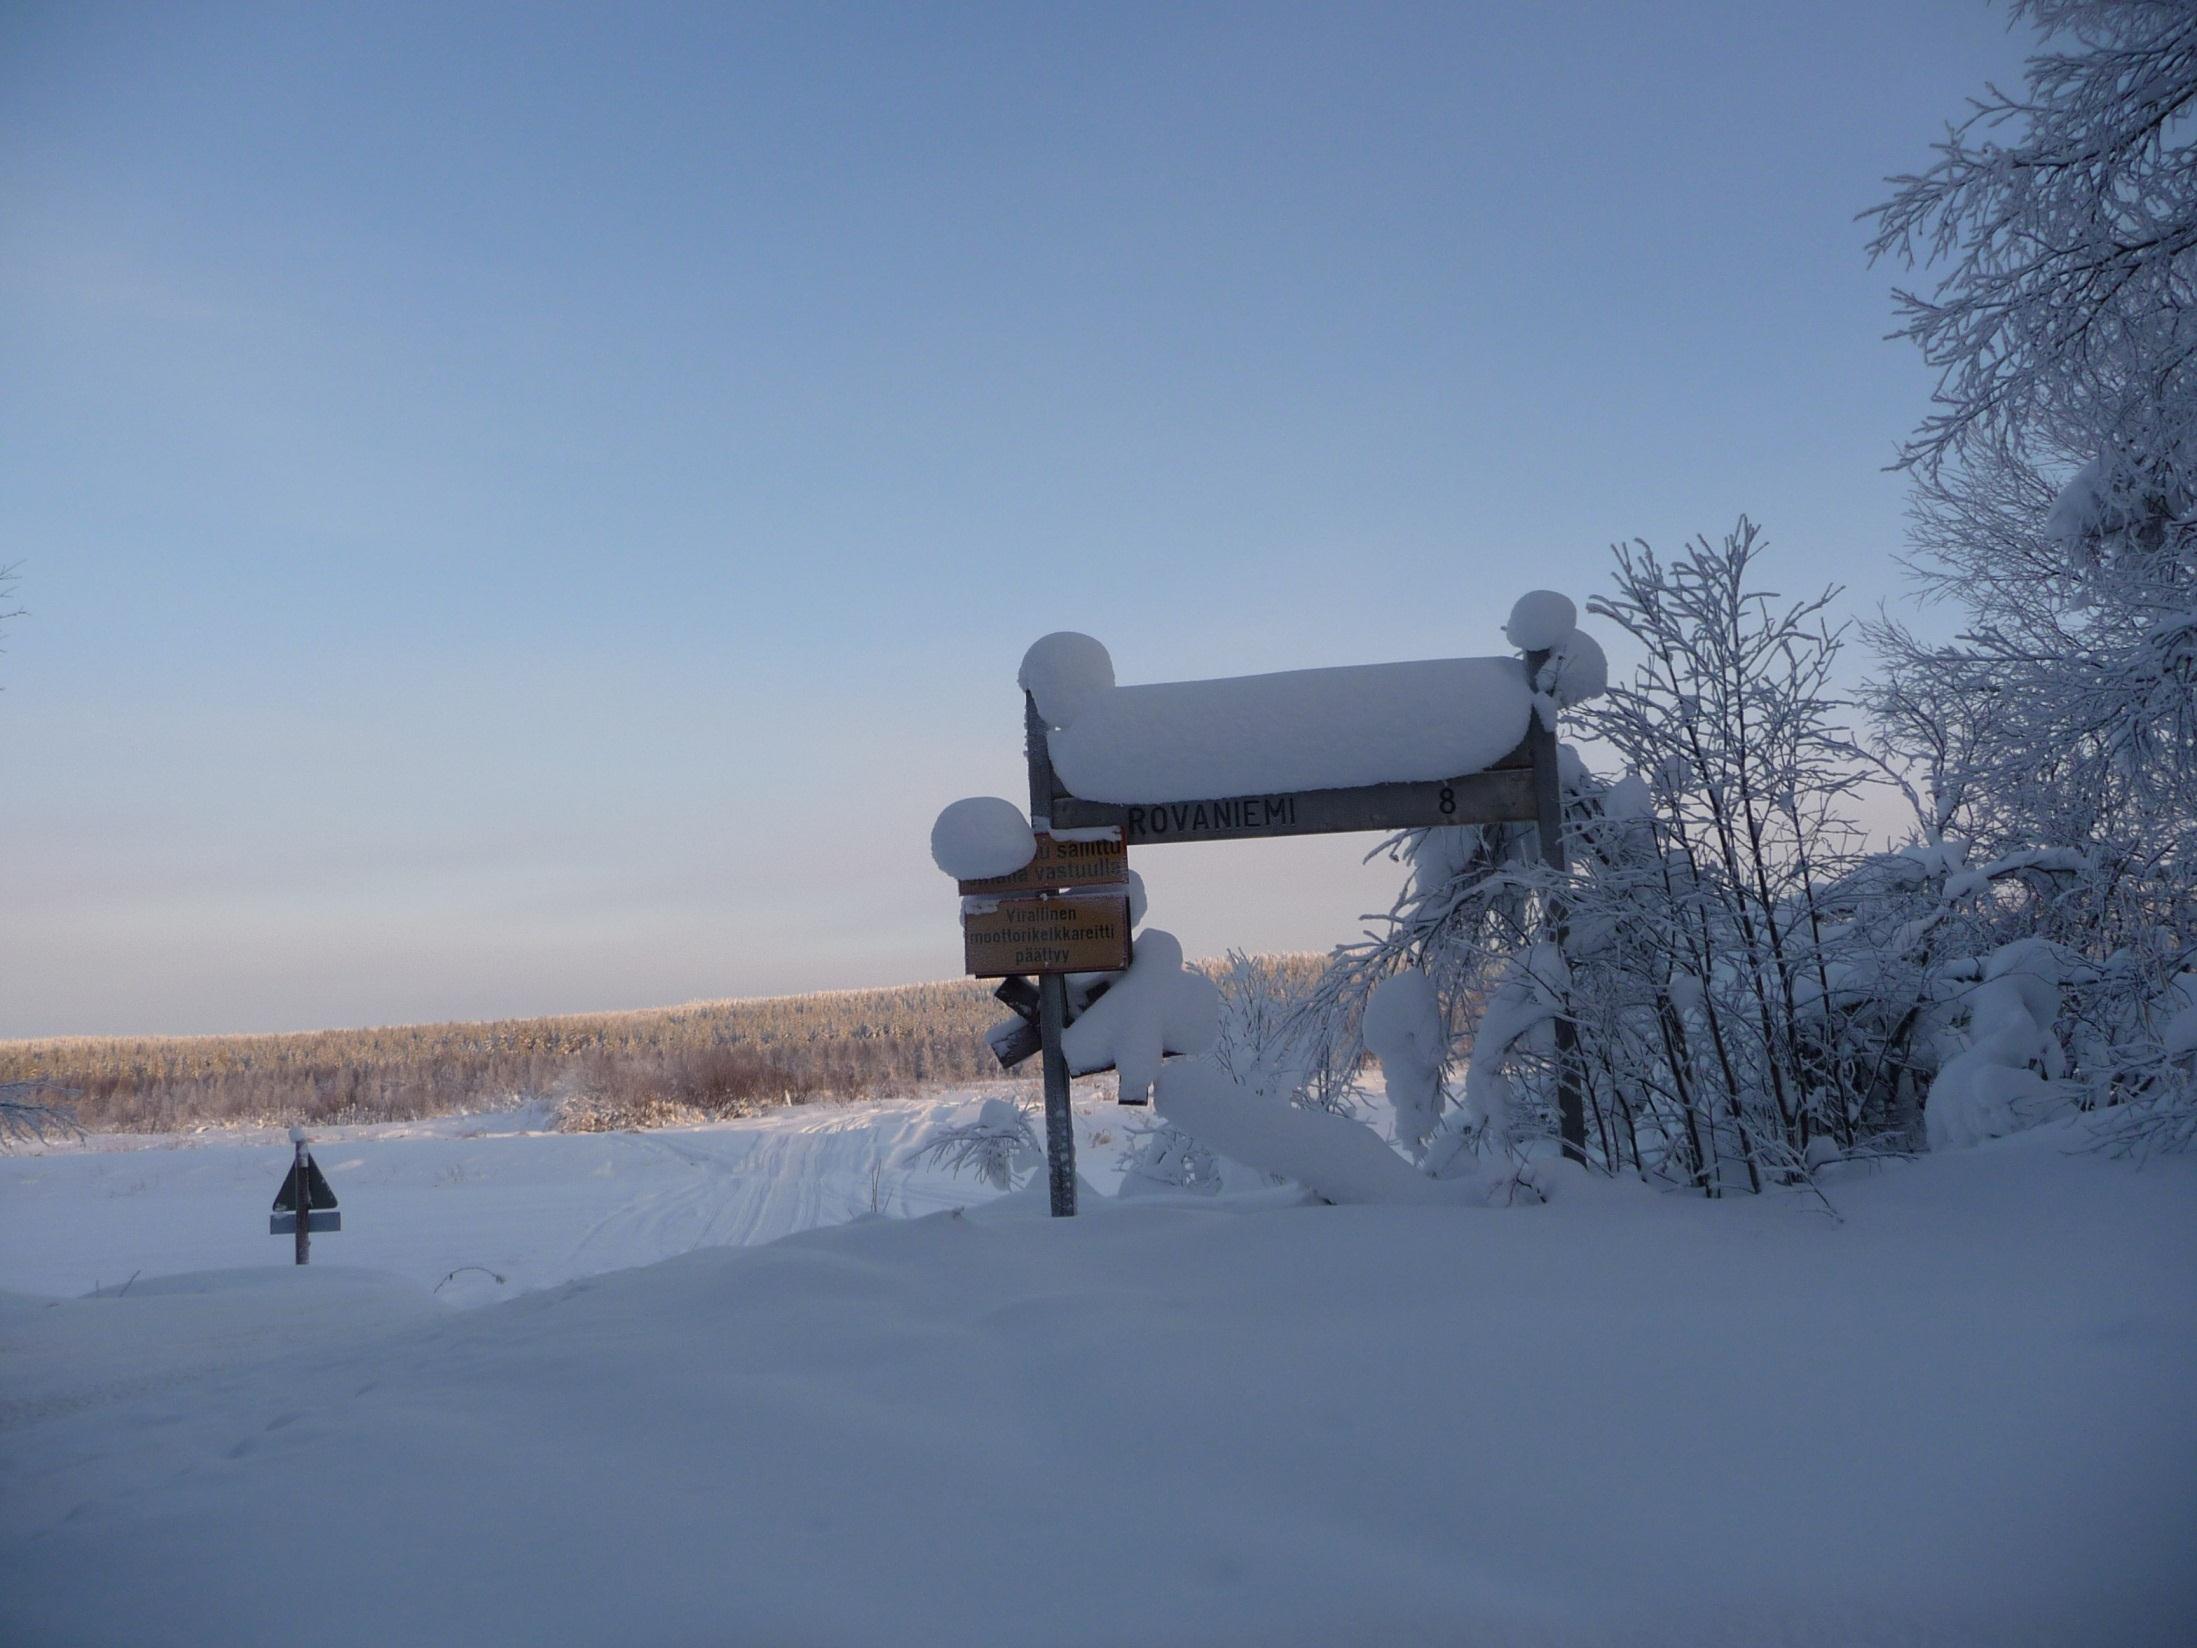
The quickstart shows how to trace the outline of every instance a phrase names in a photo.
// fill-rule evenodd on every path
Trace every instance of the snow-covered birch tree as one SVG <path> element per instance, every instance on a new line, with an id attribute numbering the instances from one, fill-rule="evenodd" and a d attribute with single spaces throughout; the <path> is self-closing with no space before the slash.
<path id="1" fill-rule="evenodd" d="M 1894 194 L 1874 210 L 1873 254 L 1932 271 L 1931 285 L 1897 292 L 1901 331 L 1940 373 L 1934 406 L 1900 455 L 1915 478 L 1911 566 L 1922 592 L 1955 619 L 1950 640 L 1885 617 L 1868 629 L 1883 665 L 1868 697 L 1888 763 L 1908 780 L 1925 835 L 1959 837 L 1996 856 L 2056 850 L 2072 865 L 2022 906 L 2036 933 L 2063 948 L 2091 1102 L 2173 1108 L 2189 1098 L 2163 1039 L 2197 935 L 2197 129 L 2197 9 L 2181 0 L 2016 0 L 2012 11 L 2042 36 L 2018 93 L 1992 88 L 1948 132 L 1927 169 L 1892 180 Z"/>

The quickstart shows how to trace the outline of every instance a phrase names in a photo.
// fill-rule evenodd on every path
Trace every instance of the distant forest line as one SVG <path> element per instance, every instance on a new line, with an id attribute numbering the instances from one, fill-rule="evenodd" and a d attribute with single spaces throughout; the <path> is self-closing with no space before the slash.
<path id="1" fill-rule="evenodd" d="M 540 1101 L 554 1107 L 559 1125 L 576 1130 L 689 1122 L 752 1113 L 769 1105 L 892 1097 L 931 1085 L 1001 1077 L 983 1037 L 1006 1013 L 986 980 L 958 979 L 893 987 L 692 1003 L 665 1008 L 533 1018 L 249 1035 L 53 1038 L 0 1042 L 0 1083 L 37 1081 L 73 1091 L 53 1094 L 90 1131 L 159 1132 L 209 1125 L 350 1124 L 406 1120 Z M 1288 971 L 1311 977 L 1324 957 L 1275 958 Z"/>

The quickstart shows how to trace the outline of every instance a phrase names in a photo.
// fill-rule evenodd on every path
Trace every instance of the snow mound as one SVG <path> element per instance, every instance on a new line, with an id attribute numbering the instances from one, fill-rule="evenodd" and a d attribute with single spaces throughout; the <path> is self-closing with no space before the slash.
<path id="1" fill-rule="evenodd" d="M 933 860 L 943 872 L 958 879 L 980 879 L 1011 874 L 1027 866 L 1036 854 L 1036 839 L 1020 808 L 1001 797 L 973 797 L 955 801 L 942 810 L 934 824 L 930 842 Z"/>
<path id="2" fill-rule="evenodd" d="M 1439 1118 L 1443 1097 L 1440 1071 L 1447 1051 L 1438 999 L 1431 978 L 1418 968 L 1409 968 L 1381 980 L 1370 994 L 1362 1018 L 1362 1040 L 1380 1063 L 1396 1118 L 1397 1138 L 1416 1155 L 1421 1153 Z"/>
<path id="3" fill-rule="evenodd" d="M 1018 685 L 1031 694 L 1040 716 L 1050 727 L 1061 728 L 1071 724 L 1082 704 L 1093 694 L 1114 687 L 1115 679 L 1111 657 L 1102 643 L 1087 635 L 1071 631 L 1058 631 L 1040 638 L 1027 649 L 1018 673 Z"/>
<path id="4" fill-rule="evenodd" d="M 1976 1145 L 2034 1123 L 2054 1104 L 2065 1069 L 2065 1054 L 2053 1031 L 2061 993 L 2061 969 L 2057 955 L 2046 942 L 2030 938 L 2000 947 L 1985 963 L 1985 981 L 1970 994 L 1967 1045 L 1946 1060 L 1931 1083 L 1925 1106 L 1925 1127 L 1932 1150 Z"/>
<path id="5" fill-rule="evenodd" d="M 1126 877 L 1130 924 L 1133 929 L 1142 924 L 1148 911 L 1148 895 L 1144 879 L 1139 872 L 1130 869 Z"/>
<path id="6" fill-rule="evenodd" d="M 1199 681 L 1126 686 L 1089 694 L 1049 743 L 1055 769 L 1072 795 L 1101 803 L 1147 803 L 1448 778 L 1484 770 L 1515 748 L 1526 733 L 1532 700 L 1521 662 L 1508 658 L 1470 658 L 1338 667 Z"/>
<path id="7" fill-rule="evenodd" d="M 1331 1204 L 1468 1206 L 1484 1202 L 1486 1187 L 1467 1181 L 1435 1181 L 1416 1171 L 1364 1124 L 1327 1112 L 1304 1109 L 1241 1086 L 1211 1060 L 1184 1060 L 1167 1065 L 1157 1083 L 1156 1102 L 1160 1117 L 1221 1156 L 1298 1183 Z"/>
<path id="8" fill-rule="evenodd" d="M 1538 651 L 1554 648 L 1576 628 L 1577 607 L 1569 597 L 1555 591 L 1537 590 L 1524 595 L 1515 603 L 1504 630 L 1506 638 L 1521 651 Z"/>
<path id="9" fill-rule="evenodd" d="M 1608 662 L 1602 647 L 1586 632 L 1574 629 L 1560 639 L 1555 645 L 1536 682 L 1537 689 L 1549 696 L 1559 708 L 1569 708 L 1603 695 L 1608 689 Z"/>
<path id="10" fill-rule="evenodd" d="M 1083 1073 L 1113 1066 L 1118 1071 L 1121 1097 L 1128 1102 L 1139 1102 L 1149 1093 L 1166 1055 L 1204 1053 L 1218 1038 L 1219 996 L 1217 988 L 1204 974 L 1185 969 L 1180 941 L 1164 930 L 1150 929 L 1135 938 L 1130 968 L 1064 1032 L 1063 1047 L 1072 1071 Z"/>

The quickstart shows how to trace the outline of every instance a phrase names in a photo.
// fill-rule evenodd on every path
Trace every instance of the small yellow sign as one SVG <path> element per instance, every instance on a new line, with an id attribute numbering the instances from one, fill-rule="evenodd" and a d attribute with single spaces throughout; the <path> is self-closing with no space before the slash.
<path id="1" fill-rule="evenodd" d="M 1041 832 L 1036 834 L 1037 852 L 1029 864 L 1010 875 L 958 882 L 963 895 L 996 895 L 1121 885 L 1127 881 L 1127 851 L 1117 831 L 1112 839 L 1063 839 Z"/>
<path id="2" fill-rule="evenodd" d="M 1107 892 L 1011 897 L 964 913 L 965 972 L 976 977 L 1119 971 L 1129 966 L 1131 943 L 1130 905 L 1125 890 Z"/>

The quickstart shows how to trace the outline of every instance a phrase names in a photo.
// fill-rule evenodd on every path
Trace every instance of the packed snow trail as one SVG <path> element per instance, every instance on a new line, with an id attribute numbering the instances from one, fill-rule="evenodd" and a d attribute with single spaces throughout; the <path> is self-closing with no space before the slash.
<path id="1" fill-rule="evenodd" d="M 9 1301 L 0 1311 L 0 1379 L 106 1391 L 93 1405 L 26 1402 L 0 1431 L 0 1642 L 288 1644 L 306 1617 L 321 1648 L 390 1644 L 1202 1644 L 1867 1645 L 2160 1644 L 2186 1642 L 2197 1539 L 2197 1161 L 2130 1164 L 2077 1153 L 2063 1129 L 1833 1179 L 1842 1223 L 1792 1195 L 1714 1203 L 1571 1178 L 1549 1206 L 1489 1209 L 1094 1199 L 1075 1221 L 1048 1220 L 1031 1192 L 917 1220 L 862 1220 L 753 1248 L 715 1248 L 469 1310 L 321 1265 L 181 1278 L 93 1300 Z"/>

